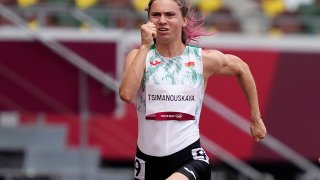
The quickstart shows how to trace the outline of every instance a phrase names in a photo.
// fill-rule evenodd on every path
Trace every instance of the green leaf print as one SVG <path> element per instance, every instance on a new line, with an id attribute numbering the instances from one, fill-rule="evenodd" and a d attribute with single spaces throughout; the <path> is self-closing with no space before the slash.
<path id="1" fill-rule="evenodd" d="M 198 51 L 195 47 L 193 50 L 194 50 L 194 54 L 197 60 L 200 61 L 201 61 L 201 57 L 199 51 L 199 49 Z"/>

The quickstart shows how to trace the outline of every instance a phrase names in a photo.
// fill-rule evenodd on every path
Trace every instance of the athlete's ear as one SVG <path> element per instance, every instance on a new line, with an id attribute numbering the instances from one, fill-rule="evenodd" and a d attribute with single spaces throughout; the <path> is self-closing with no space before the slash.
<path id="1" fill-rule="evenodd" d="M 186 17 L 184 19 L 183 27 L 186 27 L 187 25 L 187 21 L 188 21 Z"/>

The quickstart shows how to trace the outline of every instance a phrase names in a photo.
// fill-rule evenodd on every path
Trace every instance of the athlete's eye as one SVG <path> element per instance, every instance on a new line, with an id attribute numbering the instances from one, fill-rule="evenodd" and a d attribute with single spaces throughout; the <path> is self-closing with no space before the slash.
<path id="1" fill-rule="evenodd" d="M 156 12 L 151 13 L 151 16 L 154 17 L 159 17 L 160 15 L 160 13 Z"/>
<path id="2" fill-rule="evenodd" d="M 174 12 L 168 12 L 164 14 L 168 17 L 172 17 L 176 15 Z"/>

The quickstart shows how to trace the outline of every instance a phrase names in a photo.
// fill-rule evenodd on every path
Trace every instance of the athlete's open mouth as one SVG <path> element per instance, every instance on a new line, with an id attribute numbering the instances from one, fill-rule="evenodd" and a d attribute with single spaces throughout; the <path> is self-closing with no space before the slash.
<path id="1" fill-rule="evenodd" d="M 162 31 L 168 31 L 170 29 L 166 28 L 160 28 L 157 30 Z"/>

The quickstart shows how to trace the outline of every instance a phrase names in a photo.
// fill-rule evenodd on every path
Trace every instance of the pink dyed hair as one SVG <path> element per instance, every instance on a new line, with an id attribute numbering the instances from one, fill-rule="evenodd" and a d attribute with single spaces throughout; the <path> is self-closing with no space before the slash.
<path id="1" fill-rule="evenodd" d="M 204 22 L 204 18 L 196 18 L 196 14 L 194 10 L 191 9 L 191 5 L 188 2 L 188 0 L 172 0 L 174 1 L 179 5 L 183 18 L 187 18 L 187 23 L 185 27 L 183 27 L 182 34 L 182 41 L 184 44 L 188 44 L 193 42 L 196 43 L 198 42 L 198 38 L 201 36 L 205 36 L 212 35 L 211 33 L 207 32 L 207 31 L 203 26 Z M 148 6 L 146 10 L 148 13 L 148 18 L 150 14 L 150 10 L 152 5 L 155 0 L 150 0 Z"/>

